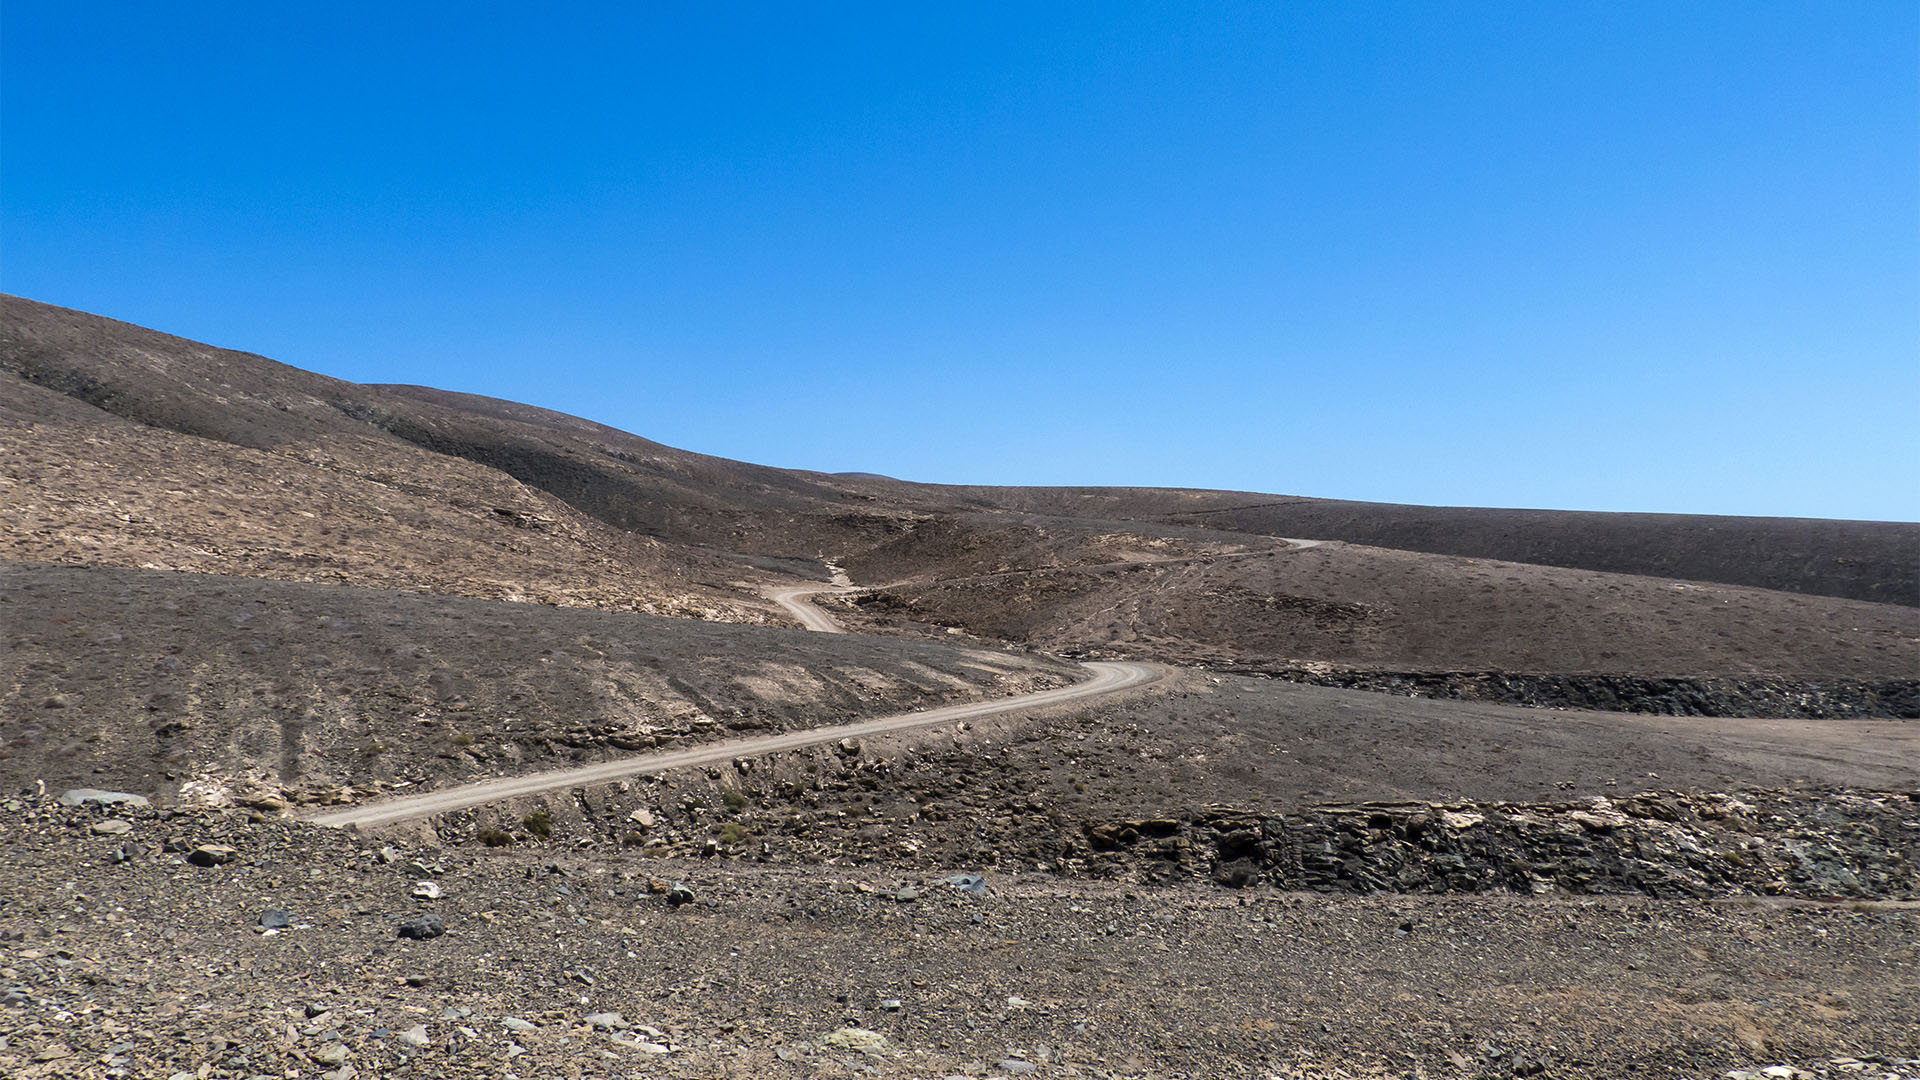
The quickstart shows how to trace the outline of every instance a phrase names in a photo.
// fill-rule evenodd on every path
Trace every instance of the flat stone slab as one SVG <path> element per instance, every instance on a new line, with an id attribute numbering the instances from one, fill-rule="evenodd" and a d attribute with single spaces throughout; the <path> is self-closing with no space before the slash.
<path id="1" fill-rule="evenodd" d="M 90 803 L 109 805 L 125 804 L 138 807 L 150 806 L 150 800 L 142 795 L 88 788 L 67 789 L 58 799 L 60 805 L 75 806 Z"/>

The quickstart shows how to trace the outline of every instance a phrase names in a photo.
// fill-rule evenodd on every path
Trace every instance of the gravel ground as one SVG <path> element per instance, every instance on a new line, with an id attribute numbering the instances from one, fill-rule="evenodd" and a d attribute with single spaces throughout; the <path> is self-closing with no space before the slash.
<path id="1" fill-rule="evenodd" d="M 424 388 L 357 386 L 65 309 L 0 297 L 0 579 L 0 818 L 0 1076 L 339 1079 L 387 1077 L 1533 1077 L 1920 1078 L 1920 814 L 1912 681 L 1919 649 L 1910 525 L 1386 507 L 1210 492 L 951 488 L 772 469 L 686 453 L 558 413 Z M 1382 694 L 1185 670 L 1124 699 L 511 801 L 377 835 L 330 831 L 275 815 L 669 746 L 1021 692 L 1078 676 L 1032 646 L 1376 687 Z M 825 578 L 828 558 L 884 592 L 840 600 L 857 638 L 714 624 L 780 621 L 762 587 Z M 60 805 L 36 782 L 138 789 L 156 805 Z M 1574 711 L 1405 694 L 1673 714 Z M 1262 533 L 1328 539 L 1305 550 Z"/>
<path id="2" fill-rule="evenodd" d="M 0 804 L 6 883 L 0 902 L 0 1069 L 8 1076 L 372 1077 L 395 1076 L 930 1077 L 992 1075 L 1170 1077 L 1713 1076 L 1780 1065 L 1832 1076 L 1918 1075 L 1920 1051 L 1920 913 L 1912 905 L 1514 898 L 1316 897 L 1270 890 L 1120 886 L 1034 874 L 993 874 L 979 896 L 928 872 L 674 860 L 562 845 L 423 847 L 244 814 L 58 804 L 29 795 Z M 445 922 L 444 935 L 407 941 L 397 928 L 429 911 Z"/>

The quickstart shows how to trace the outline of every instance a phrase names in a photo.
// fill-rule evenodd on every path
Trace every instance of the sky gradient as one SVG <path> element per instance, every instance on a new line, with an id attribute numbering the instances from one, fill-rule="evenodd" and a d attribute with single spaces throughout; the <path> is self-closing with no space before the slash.
<path id="1" fill-rule="evenodd" d="M 418 383 L 499 396 L 586 416 L 674 446 L 767 464 L 948 482 L 1211 487 L 1398 502 L 1920 520 L 1920 7 L 1910 3 L 1294 3 L 635 6 L 138 4 L 9 0 L 0 10 L 0 290 L 139 323 L 357 381 Z"/>

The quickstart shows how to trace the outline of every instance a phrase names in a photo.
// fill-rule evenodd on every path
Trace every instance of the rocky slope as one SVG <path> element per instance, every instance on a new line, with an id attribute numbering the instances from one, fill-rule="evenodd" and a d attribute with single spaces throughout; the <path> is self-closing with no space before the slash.
<path id="1" fill-rule="evenodd" d="M 936 489 L 971 504 L 1052 517 L 1140 521 L 1249 534 L 1333 540 L 1416 552 L 1754 587 L 1911 606 L 1920 605 L 1920 578 L 1913 573 L 1912 554 L 1920 544 L 1920 526 L 1915 523 L 1456 507 L 1431 507 L 1221 491 L 1124 488 L 1043 488 L 961 487 Z"/>
<path id="2" fill-rule="evenodd" d="M 1913 678 L 1920 656 L 1920 609 L 1729 586 L 1421 554 L 1332 542 L 1304 549 L 1283 545 L 1233 552 L 1193 539 L 1162 541 L 1164 555 L 1136 554 L 1114 561 L 1114 542 L 1080 545 L 1054 540 L 1055 556 L 1030 572 L 1010 572 L 996 535 L 938 542 L 942 567 L 966 567 L 971 573 L 880 586 L 839 605 L 874 628 L 946 628 L 1053 649 L 1211 665 L 1313 662 L 1379 671 L 1482 670 L 1634 676 L 1781 676 L 1876 681 Z M 875 575 L 857 557 L 846 565 L 862 581 Z"/>
<path id="3" fill-rule="evenodd" d="M 775 469 L 685 453 L 570 416 L 431 388 L 357 385 L 77 312 L 4 297 L 0 313 L 0 1075 L 67 1077 L 677 1076 L 1482 1077 L 1917 1076 L 1920 865 L 1920 608 L 1912 589 L 1920 526 L 1392 507 L 1193 491 L 951 488 Z M 296 811 L 688 743 L 1017 693 L 1080 677 L 1077 666 L 1035 648 L 1192 664 L 1118 698 L 526 797 L 361 835 L 299 824 Z M 830 560 L 869 588 L 822 601 L 864 634 L 845 637 L 733 624 L 785 622 L 763 590 L 830 579 Z M 52 798 L 81 785 L 142 792 L 152 805 Z"/>
<path id="4" fill-rule="evenodd" d="M 0 619 L 7 647 L 0 654 L 0 777 L 9 783 L 83 784 L 100 777 L 150 791 L 186 784 L 254 800 L 315 803 L 590 761 L 637 750 L 808 726 L 1061 685 L 1083 677 L 1077 666 L 1003 650 L 885 641 L 643 615 L 313 584 L 138 570 L 0 564 Z"/>

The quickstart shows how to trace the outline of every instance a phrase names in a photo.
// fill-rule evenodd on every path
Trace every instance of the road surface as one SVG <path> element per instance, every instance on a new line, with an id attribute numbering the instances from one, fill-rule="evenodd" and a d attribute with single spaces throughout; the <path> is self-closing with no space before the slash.
<path id="1" fill-rule="evenodd" d="M 827 633 L 847 633 L 846 629 L 825 612 L 807 601 L 807 597 L 824 592 L 840 591 L 840 587 L 804 586 L 779 588 L 768 591 L 766 595 L 803 625 L 808 630 Z"/>
<path id="2" fill-rule="evenodd" d="M 1076 685 L 1014 697 L 952 706 L 770 736 L 730 740 L 678 751 L 643 754 L 597 764 L 480 782 L 431 793 L 316 814 L 307 820 L 331 826 L 375 826 L 435 815 L 513 797 L 611 782 L 623 778 L 804 748 L 847 738 L 859 738 L 926 728 L 1097 697 L 1157 680 L 1160 670 L 1143 664 L 1116 662 L 1086 662 L 1094 677 Z"/>

